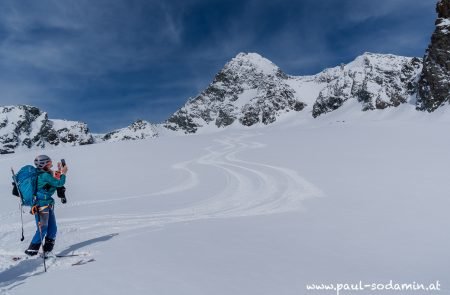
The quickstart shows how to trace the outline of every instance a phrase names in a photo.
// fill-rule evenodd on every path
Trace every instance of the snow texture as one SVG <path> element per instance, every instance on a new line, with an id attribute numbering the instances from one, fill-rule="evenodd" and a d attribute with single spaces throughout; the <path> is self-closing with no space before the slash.
<path id="1" fill-rule="evenodd" d="M 59 231 L 54 253 L 81 253 L 86 264 L 74 266 L 81 258 L 71 257 L 47 260 L 48 272 L 44 273 L 41 259 L 12 261 L 13 256 L 22 255 L 35 229 L 33 218 L 24 211 L 26 242 L 20 243 L 20 215 L 16 198 L 8 195 L 11 186 L 8 166 L 18 168 L 31 162 L 36 153 L 31 151 L 2 156 L 3 170 L 0 185 L 4 198 L 0 211 L 0 294 L 30 294 L 40 290 L 46 294 L 218 294 L 314 294 L 306 290 L 305 284 L 339 282 L 388 282 L 392 280 L 402 283 L 440 281 L 443 288 L 440 294 L 448 294 L 450 238 L 444 234 L 450 226 L 448 215 L 450 183 L 448 179 L 450 140 L 445 136 L 450 122 L 450 109 L 442 108 L 431 114 L 415 111 L 414 105 L 407 104 L 382 111 L 360 112 L 358 105 L 347 104 L 332 113 L 318 118 L 293 116 L 263 128 L 233 127 L 217 133 L 188 136 L 165 136 L 157 140 L 131 141 L 55 149 L 48 152 L 53 159 L 66 158 L 69 168 L 67 190 L 68 203 L 55 205 Z"/>

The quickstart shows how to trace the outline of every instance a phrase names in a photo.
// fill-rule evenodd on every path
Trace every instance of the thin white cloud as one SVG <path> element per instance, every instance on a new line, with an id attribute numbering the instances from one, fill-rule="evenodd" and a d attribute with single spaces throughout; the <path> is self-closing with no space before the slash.
<path id="1" fill-rule="evenodd" d="M 233 8 L 218 23 L 205 23 L 193 29 L 189 20 L 198 17 L 198 7 L 226 3 L 218 0 L 186 0 L 182 1 L 144 0 L 140 1 L 118 0 L 76 0 L 1 0 L 0 5 L 0 39 L 0 104 L 9 103 L 14 99 L 18 103 L 33 103 L 44 108 L 57 106 L 61 96 L 74 106 L 77 99 L 91 100 L 98 110 L 102 104 L 112 112 L 117 108 L 122 108 L 119 100 L 142 102 L 148 95 L 148 105 L 153 106 L 168 101 L 169 93 L 176 93 L 169 101 L 175 105 L 183 99 L 178 93 L 182 89 L 186 89 L 185 99 L 198 93 L 206 87 L 226 62 L 240 52 L 257 52 L 270 59 L 283 70 L 291 74 L 311 73 L 312 69 L 320 70 L 322 65 L 333 66 L 339 63 L 339 56 L 374 50 L 401 54 L 409 46 L 421 46 L 423 38 L 401 28 L 392 28 L 392 36 L 381 39 L 379 34 L 371 38 L 348 39 L 349 44 L 341 44 L 338 51 L 330 40 L 337 29 L 345 29 L 388 16 L 405 14 L 422 9 L 434 9 L 434 4 L 421 0 L 390 0 L 370 1 L 336 0 L 303 0 L 298 2 L 283 0 L 229 0 Z M 124 89 L 108 102 L 103 93 L 96 97 L 90 97 L 83 92 L 94 88 L 112 91 L 123 82 Z M 287 12 L 285 19 L 275 17 L 273 25 L 266 17 L 268 9 L 291 5 L 296 9 Z M 148 77 L 139 81 L 121 81 L 120 77 L 143 70 Z M 304 3 L 317 10 L 302 9 Z M 133 113 L 132 109 L 121 114 L 128 117 Z M 197 42 L 188 42 L 192 36 Z"/>

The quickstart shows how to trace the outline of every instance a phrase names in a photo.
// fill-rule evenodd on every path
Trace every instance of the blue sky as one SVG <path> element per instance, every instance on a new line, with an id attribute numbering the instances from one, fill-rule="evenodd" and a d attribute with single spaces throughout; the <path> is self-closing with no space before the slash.
<path id="1" fill-rule="evenodd" d="M 209 84 L 224 64 L 240 52 L 256 52 L 269 59 L 290 75 L 315 74 L 325 68 L 348 62 L 365 52 L 389 53 L 408 56 L 423 56 L 434 28 L 436 1 L 412 0 L 182 0 L 174 1 L 134 0 L 1 0 L 0 8 L 0 105 L 31 104 L 48 112 L 50 118 L 62 118 L 86 122 L 93 132 L 104 132 L 127 126 L 138 118 L 157 123 L 164 120 L 182 106 L 189 97 L 196 95 Z"/>

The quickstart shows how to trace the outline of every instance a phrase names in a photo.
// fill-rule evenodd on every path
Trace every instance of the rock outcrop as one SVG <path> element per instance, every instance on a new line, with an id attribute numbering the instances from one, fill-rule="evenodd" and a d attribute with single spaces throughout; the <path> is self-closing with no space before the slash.
<path id="1" fill-rule="evenodd" d="M 82 145 L 94 143 L 94 139 L 86 124 L 81 122 L 61 120 L 50 120 L 47 114 L 35 107 L 23 105 L 13 106 L 0 107 L 0 154 L 5 154 L 12 153 L 19 149 L 42 148 L 53 146 Z"/>
<path id="2" fill-rule="evenodd" d="M 438 16 L 436 23 L 436 28 L 431 38 L 431 42 L 425 54 L 423 68 L 419 83 L 418 90 L 417 102 L 416 106 L 418 110 L 432 112 L 441 106 L 450 102 L 450 0 L 440 0 L 437 4 L 436 9 Z"/>
<path id="3" fill-rule="evenodd" d="M 367 111 L 377 109 L 384 109 L 388 107 L 396 107 L 409 101 L 416 93 L 418 76 L 422 68 L 422 61 L 418 58 L 405 57 L 386 54 L 380 54 L 366 53 L 361 56 L 357 57 L 354 61 L 346 65 L 329 69 L 317 75 L 316 79 L 320 82 L 325 83 L 323 90 L 321 90 L 313 107 L 312 114 L 315 117 L 337 109 L 343 105 L 347 100 L 355 100 L 361 104 L 361 111 Z"/>

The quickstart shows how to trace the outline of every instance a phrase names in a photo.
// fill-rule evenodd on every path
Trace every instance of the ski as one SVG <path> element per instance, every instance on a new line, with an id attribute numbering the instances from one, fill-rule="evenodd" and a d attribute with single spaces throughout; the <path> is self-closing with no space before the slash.
<path id="1" fill-rule="evenodd" d="M 26 260 L 38 257 L 46 259 L 53 258 L 63 258 L 76 257 L 87 256 L 87 254 L 86 253 L 70 254 L 63 254 L 49 255 L 45 255 L 42 253 L 37 254 L 39 255 L 33 256 L 13 256 L 11 259 L 16 262 L 17 261 Z"/>
<path id="2" fill-rule="evenodd" d="M 77 254 L 56 254 L 55 257 L 60 258 L 68 257 L 72 257 L 87 256 L 87 254 L 83 253 L 79 253 Z"/>
<path id="3" fill-rule="evenodd" d="M 88 263 L 93 262 L 96 260 L 92 258 L 88 260 L 85 260 L 83 259 L 76 262 L 71 265 L 73 266 L 78 266 L 83 265 Z"/>

